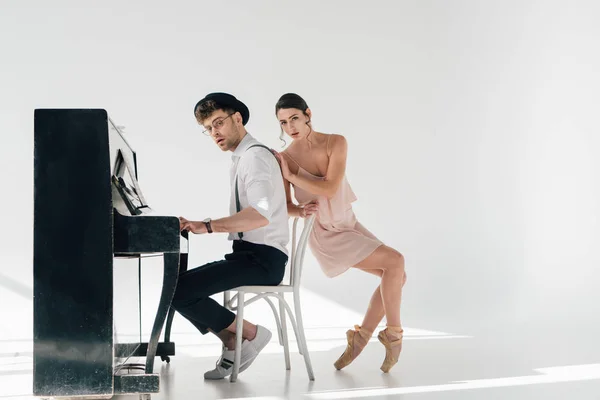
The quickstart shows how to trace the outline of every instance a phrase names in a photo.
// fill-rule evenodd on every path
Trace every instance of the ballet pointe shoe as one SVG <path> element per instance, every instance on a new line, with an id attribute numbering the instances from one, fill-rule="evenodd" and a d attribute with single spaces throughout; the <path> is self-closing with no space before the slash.
<path id="1" fill-rule="evenodd" d="M 385 347 L 386 351 L 385 359 L 380 369 L 385 373 L 388 373 L 393 366 L 397 363 L 402 348 L 403 330 L 401 327 L 388 326 L 385 330 L 379 332 L 378 339 Z M 395 337 L 398 339 L 393 340 L 389 339 Z"/>
<path id="2" fill-rule="evenodd" d="M 358 325 L 354 325 L 355 330 L 349 330 L 346 332 L 347 340 L 347 346 L 343 354 L 336 361 L 334 365 L 337 370 L 340 370 L 350 364 L 360 353 L 368 343 L 369 340 L 372 336 L 372 331 L 370 332 L 362 328 Z M 364 343 L 361 348 L 361 343 L 356 343 L 356 340 L 359 340 Z M 358 337 L 355 336 L 358 334 Z"/>

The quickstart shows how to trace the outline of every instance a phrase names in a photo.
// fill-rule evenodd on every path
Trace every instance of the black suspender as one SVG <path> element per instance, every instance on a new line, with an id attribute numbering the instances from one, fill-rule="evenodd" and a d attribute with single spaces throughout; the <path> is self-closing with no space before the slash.
<path id="1" fill-rule="evenodd" d="M 236 173 L 235 192 L 236 208 L 236 212 L 240 212 L 241 211 L 241 207 L 239 197 L 238 185 L 237 172 Z M 261 147 L 266 149 L 274 156 L 270 148 L 261 144 L 256 144 L 249 146 L 246 150 L 247 152 L 250 148 L 257 147 Z M 240 240 L 241 240 L 243 236 L 243 232 L 238 232 L 238 236 Z M 238 160 L 238 164 L 239 166 L 239 162 Z M 240 158 L 241 160 L 241 155 Z"/>

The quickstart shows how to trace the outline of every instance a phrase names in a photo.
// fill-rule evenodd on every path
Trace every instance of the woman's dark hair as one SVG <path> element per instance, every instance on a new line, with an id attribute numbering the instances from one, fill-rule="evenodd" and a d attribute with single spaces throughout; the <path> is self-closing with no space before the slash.
<path id="1" fill-rule="evenodd" d="M 280 97 L 276 104 L 275 111 L 277 116 L 278 111 L 282 109 L 288 109 L 292 108 L 297 109 L 302 111 L 305 116 L 309 117 L 306 111 L 308 110 L 308 106 L 305 100 L 297 94 L 293 93 L 286 93 Z M 280 139 L 286 144 L 285 140 L 283 139 L 284 133 L 283 129 L 281 129 Z M 310 124 L 310 120 L 306 124 Z"/>
<path id="2" fill-rule="evenodd" d="M 275 108 L 276 114 L 281 109 L 288 109 L 293 108 L 298 109 L 302 111 L 306 114 L 306 110 L 308 109 L 308 106 L 304 99 L 298 95 L 294 93 L 287 93 L 282 95 L 276 104 Z"/>

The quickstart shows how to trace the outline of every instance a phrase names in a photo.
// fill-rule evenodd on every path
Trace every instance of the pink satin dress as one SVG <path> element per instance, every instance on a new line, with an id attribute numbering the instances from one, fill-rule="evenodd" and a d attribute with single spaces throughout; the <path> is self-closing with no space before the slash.
<path id="1" fill-rule="evenodd" d="M 299 205 L 304 205 L 314 200 L 318 202 L 319 208 L 308 243 L 313 255 L 319 263 L 322 270 L 327 277 L 335 277 L 365 259 L 383 244 L 357 220 L 352 208 L 352 204 L 357 198 L 347 180 L 345 175 L 336 193 L 330 200 L 325 196 L 317 196 L 293 184 L 295 198 Z M 324 178 L 312 174 L 304 169 L 288 155 L 299 167 L 298 173 L 309 179 L 318 180 L 323 180 Z"/>

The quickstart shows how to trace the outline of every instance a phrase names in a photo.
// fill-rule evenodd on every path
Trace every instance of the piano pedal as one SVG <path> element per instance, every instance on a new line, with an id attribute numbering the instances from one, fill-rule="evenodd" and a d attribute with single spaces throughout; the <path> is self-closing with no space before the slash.
<path id="1" fill-rule="evenodd" d="M 141 363 L 124 363 L 116 366 L 115 369 L 114 373 L 118 375 L 125 374 L 134 374 L 137 372 L 135 371 L 140 371 L 145 372 L 145 364 Z"/>

